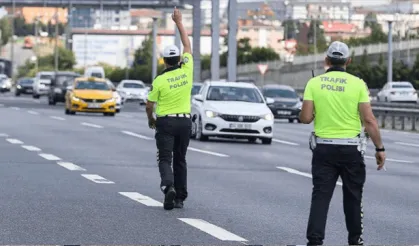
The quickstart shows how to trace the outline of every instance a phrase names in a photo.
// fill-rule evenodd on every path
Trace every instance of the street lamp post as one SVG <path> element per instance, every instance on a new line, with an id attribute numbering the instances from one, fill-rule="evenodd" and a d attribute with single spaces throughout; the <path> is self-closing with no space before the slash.
<path id="1" fill-rule="evenodd" d="M 393 77 L 392 71 L 393 69 L 393 64 L 392 66 L 393 58 L 393 49 L 392 38 L 393 40 L 392 33 L 392 20 L 388 21 L 388 59 L 388 66 L 387 70 L 388 70 L 387 78 L 387 82 L 391 82 Z"/>
<path id="2" fill-rule="evenodd" d="M 155 17 L 153 17 L 153 21 L 152 36 L 153 40 L 152 51 L 152 77 L 151 81 L 155 80 L 154 79 L 157 75 L 157 20 L 159 20 Z"/>
<path id="3" fill-rule="evenodd" d="M 55 74 L 58 70 L 58 60 L 59 56 L 58 52 L 58 8 L 56 8 L 55 17 L 55 41 L 54 62 L 54 68 Z"/>

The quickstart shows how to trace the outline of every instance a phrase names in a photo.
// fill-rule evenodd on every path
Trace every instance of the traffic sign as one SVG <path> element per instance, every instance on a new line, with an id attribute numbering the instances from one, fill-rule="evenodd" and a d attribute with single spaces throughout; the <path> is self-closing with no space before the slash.
<path id="1" fill-rule="evenodd" d="M 268 65 L 266 64 L 259 64 L 258 67 L 259 70 L 262 75 L 264 75 L 266 72 L 268 68 Z"/>

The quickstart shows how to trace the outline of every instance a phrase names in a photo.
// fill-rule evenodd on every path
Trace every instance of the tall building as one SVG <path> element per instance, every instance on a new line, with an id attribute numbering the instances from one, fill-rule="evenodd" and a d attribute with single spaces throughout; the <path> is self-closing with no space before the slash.
<path id="1" fill-rule="evenodd" d="M 88 8 L 78 7 L 72 9 L 71 18 L 71 23 L 72 27 L 77 28 L 90 28 L 113 29 L 117 29 L 119 28 L 124 29 L 128 29 L 131 24 L 131 19 L 129 10 L 123 9 L 104 9 L 102 10 L 98 8 Z"/>

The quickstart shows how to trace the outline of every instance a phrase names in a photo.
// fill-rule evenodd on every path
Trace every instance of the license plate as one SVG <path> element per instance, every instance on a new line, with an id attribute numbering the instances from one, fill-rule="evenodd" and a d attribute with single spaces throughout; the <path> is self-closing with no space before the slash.
<path id="1" fill-rule="evenodd" d="M 251 129 L 251 124 L 230 124 L 230 129 Z"/>
<path id="2" fill-rule="evenodd" d="M 88 108 L 101 108 L 101 104 L 94 103 L 90 103 L 89 105 L 88 103 Z"/>
<path id="3" fill-rule="evenodd" d="M 404 95 L 406 95 L 410 93 L 408 92 L 399 92 L 399 94 Z"/>
<path id="4" fill-rule="evenodd" d="M 32 89 L 28 89 L 25 91 L 29 92 L 32 92 Z"/>
<path id="5" fill-rule="evenodd" d="M 292 113 L 289 111 L 277 111 L 277 114 L 280 115 L 289 115 Z"/>

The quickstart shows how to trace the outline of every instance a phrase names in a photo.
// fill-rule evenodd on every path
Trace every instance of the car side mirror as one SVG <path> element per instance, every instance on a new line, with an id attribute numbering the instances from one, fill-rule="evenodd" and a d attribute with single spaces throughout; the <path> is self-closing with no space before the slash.
<path id="1" fill-rule="evenodd" d="M 193 99 L 197 101 L 203 102 L 203 98 L 202 95 L 198 95 L 200 94 L 193 96 Z"/>
<path id="2" fill-rule="evenodd" d="M 270 105 L 268 104 L 272 104 L 276 101 L 274 99 L 267 97 L 266 100 L 266 104 Z"/>

